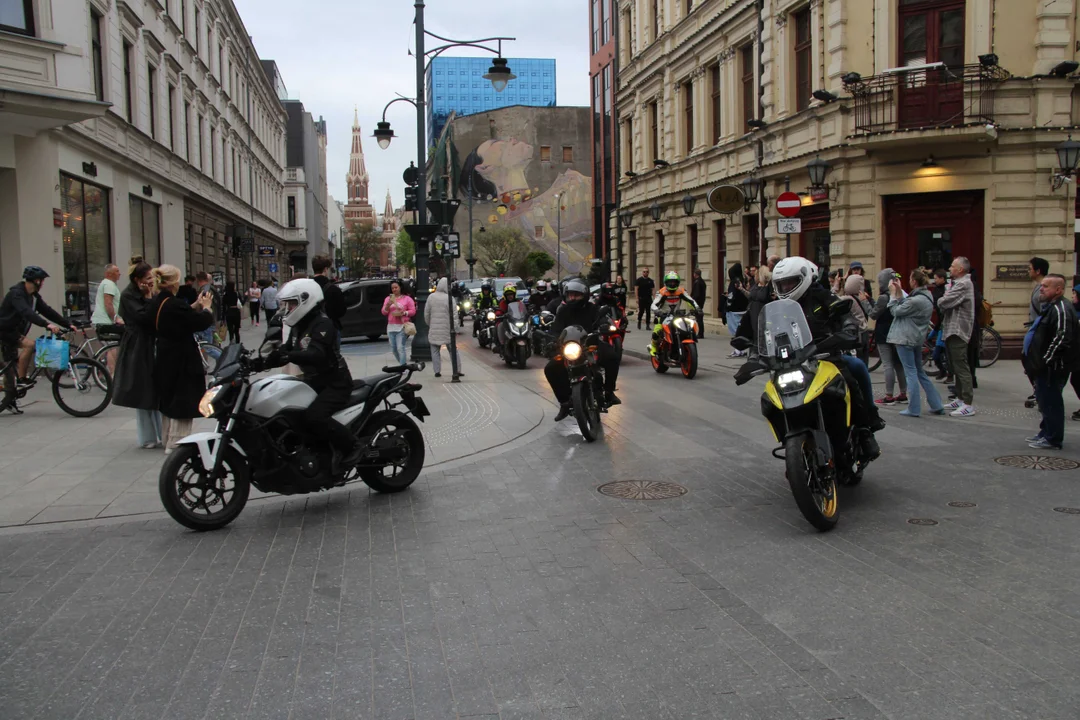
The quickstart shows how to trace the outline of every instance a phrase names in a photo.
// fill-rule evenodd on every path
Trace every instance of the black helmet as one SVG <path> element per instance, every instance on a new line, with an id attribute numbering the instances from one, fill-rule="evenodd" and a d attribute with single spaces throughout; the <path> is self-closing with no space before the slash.
<path id="1" fill-rule="evenodd" d="M 563 287 L 563 296 L 565 304 L 572 309 L 578 309 L 584 306 L 588 301 L 590 293 L 588 287 L 585 282 L 577 278 L 566 281 Z M 570 300 L 568 296 L 570 293 L 578 293 L 582 295 L 582 299 Z"/>
<path id="2" fill-rule="evenodd" d="M 23 277 L 24 281 L 30 281 L 43 280 L 49 277 L 48 273 L 42 268 L 38 266 L 32 265 L 24 268 Z"/>
<path id="3" fill-rule="evenodd" d="M 482 283 L 480 288 L 482 292 L 485 291 L 490 292 L 493 287 L 491 282 L 485 279 Z"/>

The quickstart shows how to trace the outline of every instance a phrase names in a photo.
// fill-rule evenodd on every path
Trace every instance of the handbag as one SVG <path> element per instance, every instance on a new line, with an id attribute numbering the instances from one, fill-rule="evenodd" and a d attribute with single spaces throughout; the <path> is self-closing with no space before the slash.
<path id="1" fill-rule="evenodd" d="M 414 323 L 410 321 L 406 321 L 402 326 L 402 332 L 408 337 L 412 337 L 416 335 L 416 328 Z"/>
<path id="2" fill-rule="evenodd" d="M 70 355 L 70 343 L 65 340 L 42 336 L 37 338 L 35 342 L 35 367 L 57 370 L 68 370 Z"/>

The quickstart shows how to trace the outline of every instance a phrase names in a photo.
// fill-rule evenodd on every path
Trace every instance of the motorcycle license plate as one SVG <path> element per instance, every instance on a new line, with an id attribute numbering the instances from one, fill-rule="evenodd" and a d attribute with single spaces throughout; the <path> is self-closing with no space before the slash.
<path id="1" fill-rule="evenodd" d="M 518 339 L 517 344 L 521 346 L 527 345 L 526 344 L 525 340 L 519 340 Z"/>

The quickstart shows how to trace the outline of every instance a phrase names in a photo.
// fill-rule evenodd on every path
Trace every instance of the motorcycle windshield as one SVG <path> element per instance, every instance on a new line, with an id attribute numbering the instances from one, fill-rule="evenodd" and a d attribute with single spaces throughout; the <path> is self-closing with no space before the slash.
<path id="1" fill-rule="evenodd" d="M 804 313 L 799 303 L 792 300 L 779 299 L 765 305 L 759 315 L 758 328 L 758 354 L 765 358 L 786 360 L 812 343 L 813 338 Z"/>
<path id="2" fill-rule="evenodd" d="M 525 304 L 519 301 L 520 302 L 514 302 L 509 304 L 507 314 L 510 320 L 515 321 L 526 321 L 528 314 Z"/>

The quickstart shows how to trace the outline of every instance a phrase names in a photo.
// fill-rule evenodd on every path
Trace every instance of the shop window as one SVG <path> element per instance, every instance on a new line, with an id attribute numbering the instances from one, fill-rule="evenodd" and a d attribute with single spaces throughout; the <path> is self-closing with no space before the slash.
<path id="1" fill-rule="evenodd" d="M 64 223 L 62 231 L 65 292 L 65 307 L 69 314 L 88 317 L 92 309 L 91 281 L 95 290 L 105 266 L 111 261 L 111 239 L 109 195 L 106 189 L 67 175 L 60 175 L 61 203 Z"/>
<path id="2" fill-rule="evenodd" d="M 33 8 L 33 0 L 3 0 L 0 4 L 0 30 L 32 36 L 35 34 Z"/>
<path id="3" fill-rule="evenodd" d="M 154 266 L 159 265 L 161 256 L 160 243 L 161 232 L 160 223 L 160 207 L 156 204 L 147 201 L 134 195 L 129 195 L 129 201 L 131 236 L 131 249 L 132 255 L 141 254 L 146 262 Z"/>

